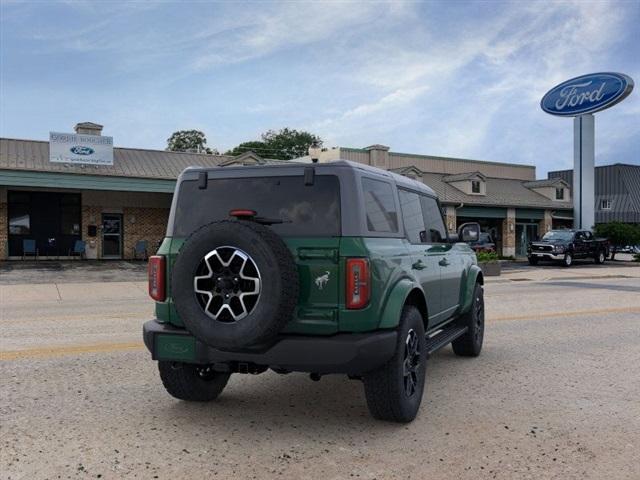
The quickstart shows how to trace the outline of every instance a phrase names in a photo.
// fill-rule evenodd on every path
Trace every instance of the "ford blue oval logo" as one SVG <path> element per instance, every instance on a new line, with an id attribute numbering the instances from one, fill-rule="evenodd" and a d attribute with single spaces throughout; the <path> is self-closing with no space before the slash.
<path id="1" fill-rule="evenodd" d="M 96 152 L 93 148 L 85 146 L 74 146 L 70 148 L 70 150 L 73 154 L 80 155 L 90 155 Z"/>
<path id="2" fill-rule="evenodd" d="M 602 110 L 611 107 L 626 98 L 632 91 L 634 84 L 633 80 L 625 74 L 604 72 L 580 76 L 564 82 L 549 90 L 541 100 L 541 108 L 549 114 L 561 116 L 577 116 Z"/>

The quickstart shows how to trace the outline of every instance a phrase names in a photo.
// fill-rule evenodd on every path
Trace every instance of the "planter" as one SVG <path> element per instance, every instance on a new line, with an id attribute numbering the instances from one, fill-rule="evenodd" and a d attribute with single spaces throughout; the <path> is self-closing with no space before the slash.
<path id="1" fill-rule="evenodd" d="M 501 265 L 499 261 L 492 261 L 488 262 L 479 263 L 479 266 L 485 276 L 501 276 Z"/>

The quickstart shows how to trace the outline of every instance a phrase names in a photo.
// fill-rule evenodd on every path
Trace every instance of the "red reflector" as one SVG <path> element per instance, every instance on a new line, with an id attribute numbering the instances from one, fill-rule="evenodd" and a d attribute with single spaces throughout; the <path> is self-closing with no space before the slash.
<path id="1" fill-rule="evenodd" d="M 257 214 L 257 212 L 253 210 L 247 209 L 234 209 L 229 212 L 230 216 L 239 218 L 244 217 L 255 217 Z"/>
<path id="2" fill-rule="evenodd" d="M 148 263 L 148 291 L 151 298 L 159 302 L 165 301 L 165 268 L 166 264 L 164 256 L 150 256 Z"/>
<path id="3" fill-rule="evenodd" d="M 346 260 L 346 307 L 349 309 L 360 309 L 364 307 L 369 303 L 370 295 L 370 278 L 369 261 L 365 258 L 350 258 Z"/>

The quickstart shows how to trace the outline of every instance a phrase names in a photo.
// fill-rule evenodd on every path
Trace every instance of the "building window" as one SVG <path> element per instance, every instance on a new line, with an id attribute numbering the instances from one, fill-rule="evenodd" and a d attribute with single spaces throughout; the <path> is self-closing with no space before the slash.
<path id="1" fill-rule="evenodd" d="M 479 180 L 474 180 L 471 182 L 472 186 L 472 193 L 479 194 L 481 193 L 481 185 Z"/>
<path id="2" fill-rule="evenodd" d="M 601 210 L 611 210 L 611 200 L 609 199 L 602 199 L 600 205 Z"/>
<path id="3" fill-rule="evenodd" d="M 30 198 L 28 194 L 17 192 L 9 192 L 9 234 L 14 235 L 26 235 L 30 234 L 31 225 L 30 208 Z"/>
<path id="4" fill-rule="evenodd" d="M 563 200 L 564 198 L 564 188 L 556 188 L 556 200 Z"/>

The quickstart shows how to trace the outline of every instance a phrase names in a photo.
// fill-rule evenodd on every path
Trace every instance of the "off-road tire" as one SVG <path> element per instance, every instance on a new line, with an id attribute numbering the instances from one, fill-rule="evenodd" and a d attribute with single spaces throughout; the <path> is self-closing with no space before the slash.
<path id="1" fill-rule="evenodd" d="M 206 402 L 216 399 L 224 389 L 231 374 L 229 373 L 216 372 L 212 370 L 207 370 L 207 366 L 201 366 L 179 362 L 159 361 L 158 366 L 162 383 L 169 394 L 178 399 L 188 401 Z"/>
<path id="2" fill-rule="evenodd" d="M 395 354 L 385 365 L 363 376 L 363 380 L 367 405 L 372 416 L 377 419 L 391 422 L 406 423 L 411 422 L 416 416 L 420 406 L 424 390 L 426 363 L 426 342 L 422 315 L 416 307 L 409 305 L 404 307 L 398 329 L 398 336 Z M 411 333 L 417 337 L 418 362 L 415 368 L 415 388 L 412 395 L 407 395 L 405 382 L 404 367 L 407 347 L 406 343 Z"/>
<path id="3" fill-rule="evenodd" d="M 594 258 L 594 262 L 597 264 L 604 264 L 606 259 L 606 254 L 604 250 L 601 250 L 597 252 Z"/>
<path id="4" fill-rule="evenodd" d="M 171 288 L 173 300 L 179 316 L 189 331 L 198 339 L 215 348 L 237 349 L 270 343 L 292 317 L 299 297 L 299 279 L 296 265 L 291 253 L 282 239 L 268 227 L 251 221 L 222 220 L 210 223 L 193 232 L 184 243 L 173 266 Z M 257 303 L 248 315 L 234 322 L 222 322 L 206 314 L 194 291 L 194 277 L 202 259 L 212 250 L 224 246 L 240 250 L 250 256 L 258 269 L 261 281 L 261 291 Z"/>
<path id="5" fill-rule="evenodd" d="M 467 332 L 452 342 L 452 347 L 455 354 L 459 356 L 472 357 L 478 357 L 482 349 L 484 334 L 484 308 L 483 287 L 477 282 L 474 287 L 472 304 L 469 310 L 458 319 L 459 324 L 468 328 Z"/>
<path id="6" fill-rule="evenodd" d="M 571 253 L 566 253 L 562 261 L 562 266 L 563 266 L 567 268 L 572 266 L 573 262 L 573 257 Z"/>
<path id="7" fill-rule="evenodd" d="M 528 257 L 528 263 L 533 266 L 538 265 L 539 261 L 539 259 L 534 257 Z"/>

